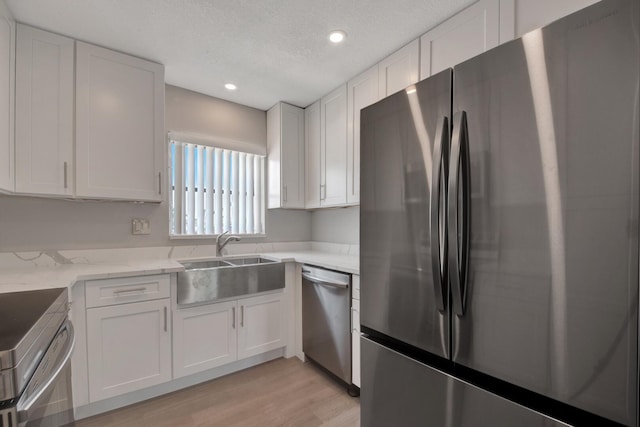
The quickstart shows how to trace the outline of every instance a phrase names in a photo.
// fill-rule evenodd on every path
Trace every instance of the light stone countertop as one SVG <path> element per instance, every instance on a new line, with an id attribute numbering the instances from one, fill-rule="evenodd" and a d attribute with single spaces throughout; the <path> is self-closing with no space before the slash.
<path id="1" fill-rule="evenodd" d="M 292 251 L 288 252 L 269 252 L 260 254 L 265 257 L 281 261 L 294 261 L 299 263 L 310 264 L 316 266 L 353 274 L 359 274 L 359 256 L 355 255 L 313 251 Z"/>
<path id="2" fill-rule="evenodd" d="M 109 264 L 66 264 L 21 270 L 15 269 L 0 273 L 0 293 L 65 287 L 70 288 L 76 281 L 86 280 L 171 273 L 184 270 L 184 267 L 175 260 L 169 259 L 161 260 L 146 260 Z"/>
<path id="3" fill-rule="evenodd" d="M 14 266 L 0 269 L 0 293 L 64 287 L 70 288 L 78 281 L 134 276 L 172 273 L 181 271 L 185 268 L 175 258 L 152 258 L 144 257 L 140 259 L 134 259 L 93 262 L 89 259 L 83 259 L 82 262 L 74 263 L 35 265 L 26 261 L 23 266 Z M 260 251 L 242 254 L 238 253 L 230 254 L 229 257 L 260 255 L 277 261 L 305 263 L 349 273 L 359 274 L 359 255 L 344 251 L 340 253 L 327 251 L 325 247 L 301 249 L 296 248 L 292 250 Z M 182 255 L 179 259 L 187 259 L 192 257 Z M 206 258 L 210 259 L 214 257 L 198 256 L 197 258 Z"/>

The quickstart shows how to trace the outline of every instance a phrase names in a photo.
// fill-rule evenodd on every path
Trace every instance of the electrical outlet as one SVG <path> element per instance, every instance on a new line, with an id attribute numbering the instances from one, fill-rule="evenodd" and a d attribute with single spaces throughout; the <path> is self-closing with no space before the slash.
<path id="1" fill-rule="evenodd" d="M 149 219 L 143 218 L 134 218 L 132 221 L 132 235 L 146 235 L 150 234 L 150 223 Z"/>

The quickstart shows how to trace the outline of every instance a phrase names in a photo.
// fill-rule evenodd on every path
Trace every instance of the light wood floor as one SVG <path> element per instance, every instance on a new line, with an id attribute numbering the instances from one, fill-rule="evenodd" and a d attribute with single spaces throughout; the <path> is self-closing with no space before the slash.
<path id="1" fill-rule="evenodd" d="M 77 427 L 167 426 L 274 427 L 278 426 L 297 427 L 358 427 L 360 423 L 360 408 L 359 399 L 348 396 L 345 387 L 339 384 L 311 364 L 302 362 L 296 358 L 279 359 L 211 381 L 140 403 L 76 422 Z"/>

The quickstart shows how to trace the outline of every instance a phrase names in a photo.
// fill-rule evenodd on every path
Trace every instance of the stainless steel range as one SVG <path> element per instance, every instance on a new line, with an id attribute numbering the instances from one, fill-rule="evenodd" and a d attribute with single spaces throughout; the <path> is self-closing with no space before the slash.
<path id="1" fill-rule="evenodd" d="M 73 411 L 71 387 L 70 360 L 75 340 L 72 326 L 67 316 L 68 310 L 68 294 L 66 289 L 47 289 L 43 290 L 0 294 L 0 427 L 63 426 L 73 423 Z"/>

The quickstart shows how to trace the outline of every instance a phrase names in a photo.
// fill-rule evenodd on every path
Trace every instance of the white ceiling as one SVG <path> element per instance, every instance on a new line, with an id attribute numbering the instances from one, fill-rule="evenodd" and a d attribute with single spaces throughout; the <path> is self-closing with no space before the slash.
<path id="1" fill-rule="evenodd" d="M 165 65 L 167 83 L 264 110 L 281 100 L 303 108 L 476 0 L 52 0 L 5 0 L 18 21 L 75 38 L 159 62 Z M 347 32 L 347 38 L 342 45 L 332 45 L 326 38 L 332 29 L 341 29 Z M 222 86 L 227 82 L 234 82 L 239 88 L 234 92 L 229 92 Z"/>

